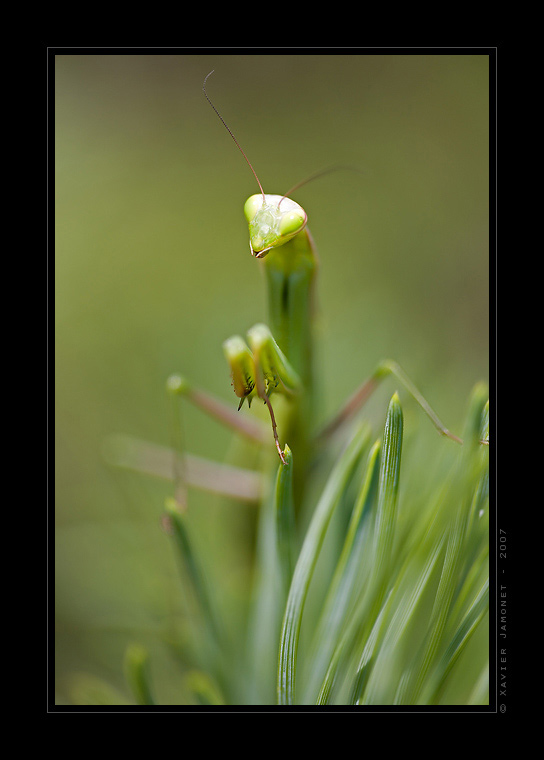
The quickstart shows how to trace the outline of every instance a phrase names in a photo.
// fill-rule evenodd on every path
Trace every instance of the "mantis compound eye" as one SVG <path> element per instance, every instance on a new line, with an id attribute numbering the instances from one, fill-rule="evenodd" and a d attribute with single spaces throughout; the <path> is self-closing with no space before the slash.
<path id="1" fill-rule="evenodd" d="M 289 211 L 289 212 L 282 214 L 279 227 L 281 236 L 291 236 L 296 234 L 302 230 L 306 223 L 306 216 L 296 211 Z"/>

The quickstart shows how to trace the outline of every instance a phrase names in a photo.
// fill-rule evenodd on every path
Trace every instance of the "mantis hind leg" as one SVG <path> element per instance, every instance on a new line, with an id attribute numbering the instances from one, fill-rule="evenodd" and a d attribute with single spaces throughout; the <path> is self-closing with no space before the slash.
<path id="1" fill-rule="evenodd" d="M 243 413 L 239 414 L 231 407 L 207 392 L 193 386 L 179 375 L 172 375 L 167 382 L 167 391 L 172 400 L 172 447 L 162 446 L 127 435 L 111 435 L 105 441 L 102 454 L 106 462 L 115 467 L 139 472 L 174 483 L 175 489 L 174 500 L 180 510 L 185 510 L 187 503 L 187 489 L 193 488 L 219 494 L 236 501 L 252 503 L 260 502 L 265 491 L 264 479 L 260 472 L 242 467 L 220 463 L 192 455 L 186 451 L 183 440 L 179 404 L 182 397 L 205 413 L 250 442 L 255 447 L 270 444 L 270 430 L 268 425 Z"/>
<path id="2" fill-rule="evenodd" d="M 185 508 L 186 494 L 187 488 L 194 488 L 221 495 L 236 501 L 251 503 L 259 503 L 265 492 L 265 479 L 259 472 L 216 462 L 184 452 L 180 452 L 177 448 L 163 446 L 123 434 L 116 434 L 106 439 L 103 448 L 103 455 L 106 462 L 115 467 L 142 473 L 173 483 L 176 489 L 174 498 L 180 508 Z"/>
<path id="3" fill-rule="evenodd" d="M 330 422 L 318 432 L 317 439 L 320 444 L 331 437 L 349 420 L 357 413 L 385 377 L 391 375 L 395 376 L 423 410 L 438 431 L 443 435 L 462 445 L 463 441 L 446 427 L 417 388 L 397 363 L 391 360 L 384 360 L 377 367 L 371 376 L 356 390 Z"/>
<path id="4" fill-rule="evenodd" d="M 243 414 L 238 414 L 233 408 L 211 394 L 203 390 L 194 387 L 183 377 L 177 374 L 169 377 L 167 383 L 167 390 L 174 396 L 181 396 L 230 429 L 256 443 L 262 444 L 267 442 L 269 433 L 267 426 L 260 421 Z"/>

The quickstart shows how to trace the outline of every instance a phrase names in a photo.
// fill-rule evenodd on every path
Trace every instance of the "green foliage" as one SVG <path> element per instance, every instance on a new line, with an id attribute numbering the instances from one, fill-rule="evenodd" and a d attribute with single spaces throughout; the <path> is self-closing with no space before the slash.
<path id="1" fill-rule="evenodd" d="M 280 642 L 278 684 L 278 704 L 295 704 L 295 677 L 298 643 L 303 612 L 306 596 L 332 514 L 346 488 L 349 477 L 367 439 L 366 435 L 359 433 L 351 442 L 347 449 L 338 461 L 332 472 L 314 512 L 298 558 L 290 588 L 285 611 Z"/>
<path id="2" fill-rule="evenodd" d="M 126 679 L 138 705 L 155 705 L 150 683 L 149 666 L 149 655 L 146 649 L 140 645 L 136 644 L 131 644 L 127 649 L 125 655 L 125 673 Z"/>
<path id="3" fill-rule="evenodd" d="M 488 448 L 484 444 L 488 415 L 485 387 L 477 385 L 471 398 L 464 445 L 454 452 L 449 470 L 429 486 L 427 498 L 403 489 L 403 413 L 397 393 L 391 398 L 382 439 L 371 444 L 368 425 L 357 429 L 332 466 L 298 547 L 291 479 L 296 465 L 287 446 L 285 452 L 286 465 L 280 463 L 275 486 L 263 511 L 255 565 L 259 570 L 245 640 L 230 641 L 217 607 L 217 599 L 209 594 L 186 525 L 186 519 L 173 500 L 167 503 L 172 539 L 179 557 L 182 583 L 191 592 L 199 609 L 196 635 L 190 648 L 195 667 L 185 679 L 197 704 L 362 705 L 424 705 L 486 703 L 485 675 L 488 665 L 486 626 L 488 609 Z M 147 673 L 147 656 L 137 647 L 127 653 L 127 676 L 139 704 L 153 704 Z M 339 510 L 349 517 L 343 522 L 337 519 Z"/>
<path id="4" fill-rule="evenodd" d="M 248 186 L 234 155 L 230 162 L 194 86 L 210 68 L 202 56 L 61 56 L 56 61 L 56 459 L 56 600 L 58 700 L 84 705 L 154 704 L 245 705 L 284 704 L 485 704 L 488 699 L 488 503 L 486 390 L 479 386 L 470 402 L 463 447 L 437 436 L 426 446 L 415 432 L 413 401 L 392 400 L 384 427 L 383 404 L 367 411 L 373 427 L 359 429 L 303 467 L 294 440 L 283 464 L 263 462 L 262 441 L 270 441 L 270 419 L 254 403 L 241 441 L 215 422 L 238 416 L 219 355 L 222 340 L 262 318 L 263 296 L 254 259 L 238 255 L 248 245 L 238 213 Z M 222 56 L 222 97 L 244 126 L 244 144 L 259 161 L 259 173 L 279 185 L 309 174 L 329 158 L 364 162 L 369 181 L 335 175 L 309 188 L 310 222 L 321 252 L 318 308 L 321 336 L 315 424 L 320 426 L 382 356 L 393 356 L 432 389 L 433 405 L 454 421 L 473 378 L 483 376 L 487 368 L 488 56 Z M 166 444 L 169 418 L 161 392 L 165 378 L 179 367 L 232 404 L 232 416 L 217 411 L 214 400 L 178 377 L 169 390 L 201 408 L 189 410 L 175 437 L 175 448 L 191 448 L 179 469 L 169 448 L 128 438 L 108 441 L 140 474 L 113 472 L 100 459 L 104 437 L 118 429 Z M 269 92 L 296 67 L 300 74 L 295 130 L 291 99 L 259 103 L 254 91 Z M 170 478 L 174 469 L 184 477 L 173 502 L 171 485 L 149 479 L 147 473 Z M 301 296 L 292 319 L 305 322 L 308 305 Z M 299 502 L 297 474 L 309 472 L 303 503 Z M 406 384 L 396 364 L 379 369 Z M 295 354 L 280 345 L 299 373 Z M 193 491 L 205 482 L 212 496 Z"/>

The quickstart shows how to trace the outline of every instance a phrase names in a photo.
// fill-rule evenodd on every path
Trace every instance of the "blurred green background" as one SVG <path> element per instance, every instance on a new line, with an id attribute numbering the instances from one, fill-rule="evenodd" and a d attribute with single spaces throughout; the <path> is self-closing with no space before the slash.
<path id="1" fill-rule="evenodd" d="M 84 702 L 95 678 L 103 679 L 125 696 L 121 659 L 127 643 L 138 640 L 150 648 L 158 700 L 176 705 L 188 699 L 181 673 L 190 667 L 171 644 L 182 639 L 190 621 L 171 548 L 160 521 L 164 497 L 172 488 L 139 475 L 112 471 L 103 462 L 102 447 L 108 434 L 120 432 L 168 445 L 172 420 L 164 389 L 167 376 L 177 370 L 236 407 L 221 342 L 267 317 L 260 266 L 250 256 L 242 203 L 258 188 L 239 151 L 203 97 L 201 84 L 209 70 L 208 92 L 255 167 L 266 192 L 281 193 L 312 173 L 335 164 L 350 164 L 362 172 L 334 172 L 300 189 L 293 197 L 305 207 L 320 256 L 319 307 L 320 356 L 325 414 L 332 413 L 383 357 L 397 359 L 453 431 L 460 433 L 468 396 L 475 382 L 488 377 L 488 259 L 489 60 L 486 55 L 205 55 L 56 55 L 55 60 L 55 328 L 56 535 L 55 558 L 56 688 L 58 703 Z M 194 492 L 190 502 L 195 532 L 212 579 L 221 575 L 222 597 L 241 609 L 248 582 L 248 508 Z M 190 408 L 182 418 L 189 450 L 221 461 L 229 445 L 230 433 Z M 406 415 L 432 449 L 440 439 L 420 411 L 407 400 Z M 393 380 L 369 407 L 368 414 L 382 423 Z"/>

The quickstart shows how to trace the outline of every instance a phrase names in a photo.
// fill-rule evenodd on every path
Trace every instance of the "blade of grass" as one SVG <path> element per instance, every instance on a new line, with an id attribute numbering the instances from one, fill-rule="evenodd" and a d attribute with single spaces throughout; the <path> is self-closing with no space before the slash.
<path id="1" fill-rule="evenodd" d="M 438 538 L 430 553 L 426 551 L 419 553 L 425 557 L 423 568 L 419 567 L 421 560 L 419 555 L 413 558 L 401 573 L 392 591 L 394 595 L 389 606 L 395 610 L 383 636 L 380 637 L 379 652 L 375 640 L 369 652 L 366 646 L 359 667 L 359 672 L 364 668 L 372 657 L 376 665 L 372 670 L 372 677 L 366 676 L 367 685 L 365 689 L 354 693 L 352 703 L 361 704 L 379 704 L 383 688 L 382 671 L 388 668 L 423 597 L 443 549 L 443 536 Z M 355 681 L 356 686 L 361 680 L 358 672 Z M 380 670 L 380 664 L 386 666 Z"/>
<path id="2" fill-rule="evenodd" d="M 467 705 L 484 705 L 489 704 L 489 662 L 486 663 L 481 672 L 467 701 Z"/>
<path id="3" fill-rule="evenodd" d="M 420 651 L 420 655 L 416 660 L 412 669 L 412 677 L 406 695 L 409 704 L 416 704 L 420 694 L 422 687 L 441 642 L 443 632 L 449 615 L 455 589 L 456 579 L 456 567 L 463 536 L 463 528 L 459 513 L 451 529 L 447 543 L 445 556 L 428 632 Z"/>
<path id="4" fill-rule="evenodd" d="M 368 519 L 364 520 L 372 506 L 377 492 L 381 444 L 378 440 L 372 447 L 368 455 L 364 480 L 354 507 L 343 547 L 328 591 L 312 646 L 313 655 L 309 658 L 312 664 L 310 678 L 305 691 L 306 702 L 313 701 L 326 672 L 334 647 L 340 636 L 340 632 L 345 620 L 349 604 L 352 599 L 364 559 L 365 540 L 367 536 Z"/>
<path id="5" fill-rule="evenodd" d="M 218 686 L 211 677 L 207 673 L 200 671 L 191 671 L 185 678 L 186 687 L 194 694 L 199 704 L 204 706 L 213 705 L 224 705 L 225 701 Z"/>
<path id="6" fill-rule="evenodd" d="M 297 650 L 303 611 L 306 597 L 312 576 L 331 517 L 367 439 L 366 427 L 363 431 L 359 430 L 354 436 L 332 471 L 312 518 L 305 537 L 294 572 L 285 611 L 281 634 L 279 654 L 277 698 L 280 705 L 293 705 L 295 701 L 295 685 Z"/>
<path id="7" fill-rule="evenodd" d="M 451 613 L 452 628 L 457 625 L 466 613 L 468 599 L 468 607 L 472 602 L 469 601 L 474 598 L 474 590 L 480 588 L 482 583 L 482 578 L 488 581 L 489 573 L 489 543 L 486 541 L 481 543 L 479 554 L 473 560 L 471 565 L 459 583 L 459 587 Z"/>
<path id="8" fill-rule="evenodd" d="M 486 580 L 454 634 L 450 642 L 436 666 L 434 674 L 426 691 L 428 695 L 425 703 L 438 704 L 448 676 L 453 668 L 488 609 L 489 603 L 489 579 Z"/>
<path id="9" fill-rule="evenodd" d="M 380 466 L 377 502 L 371 560 L 372 569 L 362 596 L 357 604 L 346 629 L 333 654 L 318 699 L 318 704 L 326 704 L 330 698 L 333 683 L 336 679 L 341 664 L 351 653 L 356 640 L 361 638 L 365 641 L 375 627 L 375 622 L 382 612 L 388 584 L 387 570 L 391 560 L 398 495 L 403 428 L 403 413 L 398 396 L 395 392 L 390 402 L 387 413 Z"/>
<path id="10" fill-rule="evenodd" d="M 324 620 L 329 621 L 341 616 L 349 597 L 358 562 L 362 560 L 360 553 L 363 536 L 363 517 L 369 509 L 375 497 L 377 491 L 380 462 L 380 442 L 376 441 L 369 453 L 366 474 L 359 496 L 354 507 L 343 548 L 330 587 L 324 609 Z M 332 614 L 335 607 L 337 614 Z"/>
<path id="11" fill-rule="evenodd" d="M 390 402 L 387 415 L 384 434 L 383 453 L 381 461 L 376 516 L 374 530 L 373 557 L 373 573 L 369 585 L 374 588 L 374 596 L 373 607 L 375 612 L 372 616 L 373 620 L 382 603 L 388 582 L 388 569 L 393 561 L 392 553 L 397 509 L 403 430 L 403 415 L 398 395 L 395 393 Z"/>
<path id="12" fill-rule="evenodd" d="M 474 477 L 479 478 L 481 474 L 481 454 L 483 447 L 481 443 L 482 423 L 487 397 L 487 387 L 481 382 L 475 386 L 471 395 L 465 428 L 465 444 L 460 452 L 456 466 L 457 473 L 448 496 L 453 513 L 449 526 L 445 557 L 427 632 L 419 651 L 410 668 L 411 674 L 404 698 L 408 704 L 416 704 L 420 702 L 425 682 L 434 666 L 435 659 L 447 644 L 445 640 L 451 615 L 464 578 L 463 571 L 467 571 L 464 552 L 470 523 L 470 511 L 474 501 Z"/>
<path id="13" fill-rule="evenodd" d="M 124 666 L 126 679 L 136 700 L 137 704 L 142 705 L 154 705 L 155 701 L 152 695 L 149 673 L 149 658 L 147 650 L 142 646 L 138 644 L 130 644 L 127 648 L 125 654 Z"/>
<path id="14" fill-rule="evenodd" d="M 245 690 L 246 704 L 273 704 L 276 696 L 277 654 L 281 622 L 285 601 L 282 573 L 280 566 L 277 537 L 276 493 L 272 488 L 261 505 L 258 516 L 255 556 L 255 569 L 249 609 L 244 658 L 242 669 L 247 680 Z"/>
<path id="15" fill-rule="evenodd" d="M 218 616 L 210 598 L 203 574 L 193 548 L 187 525 L 186 515 L 181 512 L 175 500 L 168 498 L 165 503 L 165 510 L 169 520 L 178 555 L 182 563 L 193 588 L 194 595 L 200 607 L 203 619 L 209 623 L 210 631 L 215 639 L 220 639 L 222 627 L 218 622 Z"/>
<path id="16" fill-rule="evenodd" d="M 199 560 L 195 551 L 189 530 L 188 517 L 173 497 L 165 500 L 165 513 L 180 565 L 182 583 L 189 586 L 190 592 L 196 603 L 201 623 L 195 631 L 194 642 L 196 646 L 196 655 L 200 667 L 209 673 L 225 695 L 230 694 L 235 688 L 232 653 L 234 646 L 223 623 L 216 601 L 211 594 Z"/>
<path id="17" fill-rule="evenodd" d="M 275 489 L 275 509 L 277 546 L 279 566 L 282 579 L 282 586 L 284 590 L 284 603 L 289 588 L 295 563 L 296 542 L 294 504 L 293 497 L 293 459 L 291 449 L 286 445 L 283 451 L 285 462 L 279 464 Z"/>
<path id="18" fill-rule="evenodd" d="M 430 583 L 431 577 L 445 543 L 444 532 L 436 500 L 440 498 L 437 494 L 435 501 L 435 509 L 430 511 L 423 521 L 413 526 L 407 550 L 392 575 L 393 580 L 378 618 L 381 622 L 386 608 L 394 611 L 393 618 L 389 622 L 384 636 L 378 641 L 377 636 L 382 629 L 375 624 L 363 650 L 356 672 L 351 689 L 350 703 L 365 704 L 372 704 L 375 697 L 382 700 L 382 695 L 370 695 L 365 691 L 371 676 L 375 679 L 373 674 L 374 666 L 378 659 L 388 659 L 390 655 L 395 656 L 397 646 L 406 634 L 410 619 L 415 616 L 416 610 L 422 603 L 422 597 Z M 394 702 L 406 686 L 406 676 L 398 686 Z"/>
<path id="19" fill-rule="evenodd" d="M 358 616 L 353 616 L 350 625 L 341 638 L 332 656 L 316 702 L 317 706 L 329 704 L 333 688 L 336 681 L 341 662 L 347 658 L 347 653 L 350 649 L 354 633 L 354 628 L 359 622 Z M 390 594 L 388 594 L 367 639 L 367 643 L 359 664 L 356 683 L 352 689 L 352 693 L 361 692 L 368 677 L 372 655 L 378 638 L 380 634 L 389 605 Z"/>
<path id="20" fill-rule="evenodd" d="M 440 508 L 443 514 L 450 516 L 447 521 L 447 546 L 439 582 L 427 630 L 419 651 L 404 673 L 403 682 L 405 687 L 403 693 L 398 695 L 398 704 L 425 704 L 432 695 L 430 683 L 449 642 L 466 614 L 466 601 L 474 594 L 474 583 L 480 583 L 483 575 L 487 576 L 487 520 L 481 520 L 487 499 L 488 447 L 481 443 L 485 425 L 487 386 L 478 383 L 471 396 L 465 429 L 465 444 L 448 479 L 443 502 Z"/>

